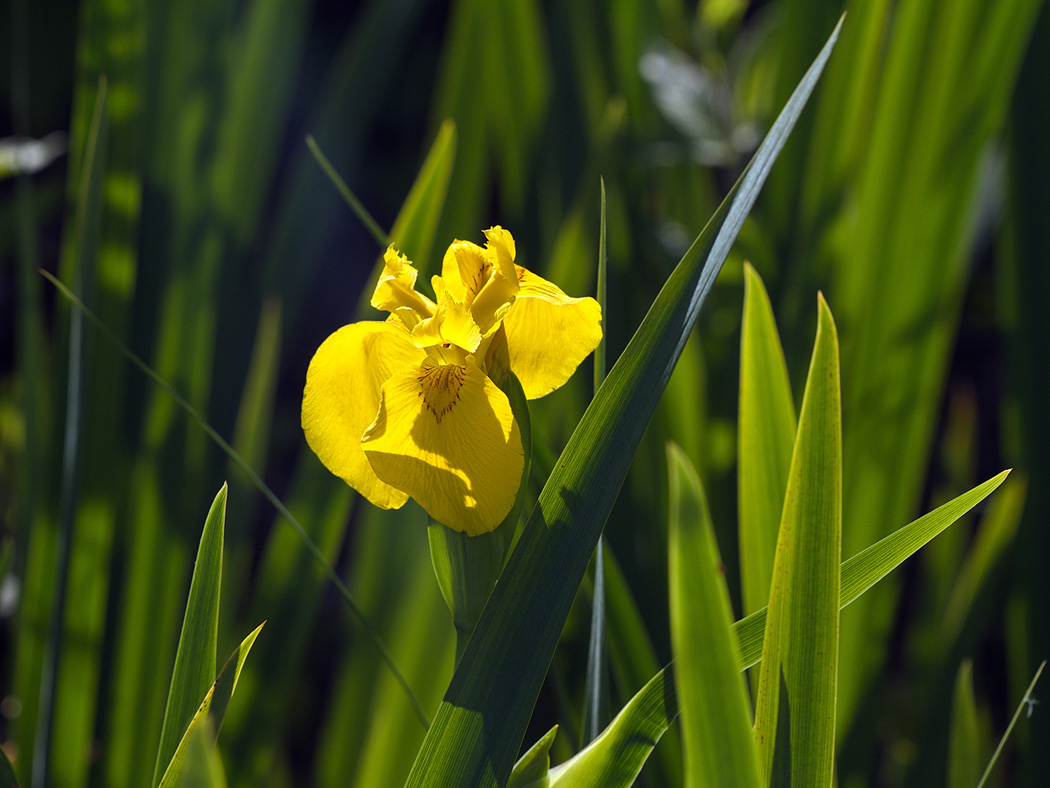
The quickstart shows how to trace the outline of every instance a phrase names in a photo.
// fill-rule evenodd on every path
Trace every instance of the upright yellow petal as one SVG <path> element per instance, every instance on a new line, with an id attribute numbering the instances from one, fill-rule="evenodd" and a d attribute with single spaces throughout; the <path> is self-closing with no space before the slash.
<path id="1" fill-rule="evenodd" d="M 448 248 L 443 258 L 441 275 L 449 295 L 456 300 L 469 305 L 486 280 L 488 273 L 488 263 L 484 249 L 471 242 L 456 240 Z"/>
<path id="2" fill-rule="evenodd" d="M 503 319 L 507 337 L 511 369 L 519 379 L 528 399 L 539 398 L 562 386 L 571 376 L 580 363 L 598 346 L 602 336 L 600 305 L 592 298 L 571 298 L 552 283 L 518 265 L 516 269 L 520 287 L 516 299 Z"/>
<path id="3" fill-rule="evenodd" d="M 379 414 L 362 439 L 362 446 L 378 477 L 413 497 L 436 521 L 473 536 L 493 530 L 509 513 L 518 489 L 523 466 L 523 453 L 518 426 L 513 417 L 508 399 L 469 359 L 464 365 L 440 364 L 429 358 L 394 374 L 383 386 Z"/>
<path id="4" fill-rule="evenodd" d="M 516 245 L 512 235 L 509 231 L 497 225 L 484 231 L 487 241 L 487 247 L 492 254 L 492 261 L 505 279 L 512 282 L 516 281 L 514 260 L 516 256 Z"/>
<path id="5" fill-rule="evenodd" d="M 426 353 L 414 345 L 405 330 L 390 322 L 359 322 L 341 328 L 327 338 L 314 355 L 308 369 L 302 407 L 302 425 L 308 444 L 329 470 L 381 508 L 399 508 L 407 499 L 407 494 L 380 480 L 373 470 L 360 444 L 361 436 L 376 417 L 380 404 L 382 386 L 394 373 L 407 366 L 414 370 Z"/>

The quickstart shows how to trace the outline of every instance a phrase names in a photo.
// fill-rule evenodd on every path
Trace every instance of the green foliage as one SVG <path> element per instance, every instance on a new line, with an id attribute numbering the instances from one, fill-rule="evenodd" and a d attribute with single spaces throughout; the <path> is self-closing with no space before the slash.
<path id="1" fill-rule="evenodd" d="M 200 698 L 216 675 L 216 661 L 222 567 L 223 540 L 225 529 L 227 489 L 225 483 L 217 494 L 206 519 L 195 563 L 169 691 L 152 785 L 157 785 L 198 707 Z"/>
<path id="2" fill-rule="evenodd" d="M 751 712 L 742 678 L 739 674 L 736 642 L 731 630 L 732 615 L 722 562 L 715 541 L 708 506 L 698 477 L 681 450 L 672 443 L 668 448 L 671 511 L 669 543 L 672 643 L 678 666 L 676 684 L 682 721 L 687 786 L 722 785 L 760 786 L 760 764 L 751 731 Z"/>
<path id="3" fill-rule="evenodd" d="M 1015 717 L 990 765 L 991 729 L 1047 655 L 1047 339 L 1046 278 L 1049 7 L 1038 0 L 778 0 L 705 3 L 373 0 L 353 6 L 278 0 L 12 0 L 8 101 L 16 140 L 0 140 L 0 170 L 17 172 L 0 205 L 0 641 L 1 785 L 137 788 L 146 784 L 374 786 L 410 783 L 678 787 L 745 763 L 750 709 L 735 670 L 768 662 L 751 673 L 767 767 L 812 784 L 963 784 L 983 779 L 1036 788 L 1050 768 L 1043 706 Z M 453 238 L 473 239 L 494 223 L 514 232 L 520 262 L 579 297 L 598 290 L 605 337 L 591 369 L 517 413 L 534 443 L 513 516 L 494 538 L 479 541 L 431 527 L 418 506 L 381 512 L 331 476 L 304 446 L 298 418 L 305 367 L 321 339 L 339 326 L 368 316 L 377 258 L 390 240 L 429 278 Z M 814 382 L 805 390 L 815 291 L 827 294 L 841 346 L 841 554 L 830 515 L 835 488 L 834 428 L 814 424 Z M 804 113 L 797 98 L 775 119 L 844 10 L 841 37 Z M 227 477 L 225 529 L 199 518 Z M 69 155 L 35 165 L 17 158 L 39 142 Z M 830 314 L 820 310 L 821 362 L 830 364 Z M 214 686 L 216 652 L 242 643 Z M 839 657 L 799 665 L 798 644 Z M 891 571 L 954 523 L 904 574 Z M 771 135 L 745 170 L 764 129 Z"/>

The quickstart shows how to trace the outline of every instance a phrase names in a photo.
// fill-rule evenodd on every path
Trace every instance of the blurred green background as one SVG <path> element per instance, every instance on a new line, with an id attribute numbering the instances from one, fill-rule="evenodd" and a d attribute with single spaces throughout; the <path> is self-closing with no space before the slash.
<path id="1" fill-rule="evenodd" d="M 1048 388 L 1050 296 L 1050 5 L 1036 0 L 801 0 L 681 2 L 674 0 L 375 0 L 353 3 L 276 0 L 10 0 L 0 17 L 0 137 L 46 139 L 58 158 L 33 163 L 23 141 L 5 140 L 0 208 L 0 738 L 28 786 L 31 761 L 49 755 L 49 787 L 140 786 L 150 780 L 196 543 L 212 496 L 230 479 L 220 655 L 266 618 L 219 741 L 230 785 L 401 785 L 425 731 L 368 639 L 293 532 L 195 424 L 89 326 L 82 331 L 37 268 L 54 272 L 228 439 L 287 504 L 349 584 L 428 712 L 436 708 L 453 669 L 453 631 L 432 571 L 421 509 L 379 513 L 328 473 L 304 444 L 298 418 L 308 359 L 326 335 L 354 319 L 380 249 L 307 150 L 307 134 L 426 278 L 437 270 L 446 244 L 500 223 L 516 236 L 519 261 L 578 296 L 595 290 L 601 175 L 608 191 L 609 302 L 604 321 L 611 361 L 625 345 L 673 265 L 707 220 L 844 10 L 843 36 L 707 303 L 608 522 L 609 709 L 616 710 L 669 658 L 664 441 L 675 438 L 703 474 L 738 616 L 751 612 L 737 592 L 736 407 L 744 259 L 765 278 L 783 339 L 798 407 L 814 330 L 818 288 L 833 307 L 843 344 L 844 558 L 1007 466 L 1017 470 L 984 508 L 843 613 L 839 689 L 839 785 L 941 785 L 956 669 L 972 657 L 986 759 L 1038 663 L 1050 653 Z M 579 743 L 590 604 L 586 581 L 562 637 L 525 744 L 560 723 L 555 761 L 568 757 Z M 588 362 L 569 386 L 532 405 L 537 451 L 530 495 L 533 499 L 591 395 Z M 1050 728 L 1039 711 L 1015 732 L 1000 784 L 1041 786 L 1050 767 Z M 681 759 L 672 731 L 640 777 L 647 786 L 678 785 Z M 80 177 L 101 74 L 108 88 L 93 180 Z"/>

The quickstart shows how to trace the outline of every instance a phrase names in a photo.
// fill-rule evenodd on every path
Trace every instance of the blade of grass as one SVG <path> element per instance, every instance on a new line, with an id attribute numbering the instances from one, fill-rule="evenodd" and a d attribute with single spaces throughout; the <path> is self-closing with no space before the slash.
<path id="1" fill-rule="evenodd" d="M 542 785 L 544 780 L 548 778 L 550 767 L 550 758 L 549 753 L 558 732 L 558 726 L 556 725 L 549 731 L 517 761 L 508 780 L 507 788 L 528 788 L 537 784 Z"/>
<path id="2" fill-rule="evenodd" d="M 190 744 L 203 726 L 210 726 L 213 743 L 219 733 L 230 701 L 236 689 L 244 663 L 265 623 L 263 622 L 245 638 L 229 658 L 198 706 L 168 763 L 160 780 L 158 788 L 173 788 L 178 785 Z"/>
<path id="3" fill-rule="evenodd" d="M 585 677 L 583 715 L 582 719 L 580 749 L 598 736 L 607 717 L 608 698 L 603 692 L 606 676 L 605 665 L 606 641 L 604 559 L 603 536 L 599 535 L 594 556 L 594 579 L 587 663 Z M 604 180 L 600 180 L 600 219 L 596 298 L 600 306 L 603 323 L 608 326 L 607 296 L 606 203 Z M 593 391 L 597 392 L 605 378 L 606 370 L 606 339 L 604 333 L 594 354 Z"/>
<path id="4" fill-rule="evenodd" d="M 588 561 L 641 437 L 719 270 L 776 157 L 815 84 L 837 39 L 838 27 L 769 132 L 751 164 L 668 279 L 645 319 L 589 406 L 548 481 L 478 625 L 416 759 L 407 785 L 494 785 L 507 780 L 550 659 Z"/>
<path id="5" fill-rule="evenodd" d="M 796 419 L 787 369 L 770 302 L 761 278 L 750 264 L 745 264 L 744 309 L 741 340 L 738 448 L 738 494 L 740 561 L 745 613 L 749 613 L 762 607 L 768 602 L 778 530 L 796 430 Z"/>
<path id="6" fill-rule="evenodd" d="M 846 607 L 870 589 L 900 564 L 978 504 L 1000 485 L 1011 471 L 1003 472 L 903 527 L 842 563 L 841 578 L 840 609 Z M 739 668 L 743 670 L 757 663 L 762 657 L 763 634 L 766 624 L 767 609 L 763 608 L 736 622 L 734 628 L 739 642 L 740 654 Z"/>
<path id="7" fill-rule="evenodd" d="M 755 735 L 767 778 L 772 772 L 775 784 L 780 784 L 773 766 L 787 753 L 775 753 L 779 732 L 778 718 L 783 682 L 790 705 L 790 783 L 811 786 L 830 786 L 833 780 L 841 552 L 841 424 L 838 343 L 834 322 L 823 296 L 819 296 L 817 334 L 791 464 L 775 557 L 756 708 Z"/>
<path id="8" fill-rule="evenodd" d="M 675 657 L 678 704 L 682 718 L 682 734 L 687 786 L 729 785 L 756 788 L 760 785 L 758 756 L 751 730 L 751 710 L 743 679 L 737 668 L 737 644 L 732 632 L 732 608 L 702 484 L 686 455 L 676 444 L 667 444 L 669 483 L 669 570 L 672 648 Z"/>
<path id="9" fill-rule="evenodd" d="M 584 749 L 571 759 L 549 771 L 549 788 L 628 788 L 633 784 L 652 750 L 677 714 L 673 674 L 670 668 L 665 668 L 654 677 L 620 712 L 603 732 Z"/>
<path id="10" fill-rule="evenodd" d="M 363 614 L 347 587 L 322 552 L 288 509 L 258 475 L 182 396 L 135 354 L 66 287 L 46 271 L 40 273 L 46 278 L 135 366 L 171 397 L 174 401 L 190 418 L 245 474 L 297 534 L 356 617 L 411 700 L 421 723 L 426 727 L 428 723 L 427 717 L 376 632 L 374 627 Z"/>
<path id="11" fill-rule="evenodd" d="M 1028 708 L 1031 713 L 1031 694 L 1047 662 L 1043 661 L 1040 665 L 1019 704 L 1010 722 L 980 779 L 977 788 L 982 788 L 995 765 L 1005 744 L 1009 737 L 1023 709 Z"/>
<path id="12" fill-rule="evenodd" d="M 218 632 L 227 495 L 228 489 L 225 483 L 214 499 L 204 525 L 190 586 L 164 717 L 154 770 L 152 785 L 158 786 L 164 769 L 170 761 L 199 705 L 199 699 L 216 676 Z"/>

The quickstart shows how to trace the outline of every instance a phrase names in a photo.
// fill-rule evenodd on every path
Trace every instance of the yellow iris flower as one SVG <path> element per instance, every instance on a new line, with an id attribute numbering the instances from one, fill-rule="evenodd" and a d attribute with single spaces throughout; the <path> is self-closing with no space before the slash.
<path id="1" fill-rule="evenodd" d="M 385 253 L 385 267 L 372 297 L 371 306 L 391 313 L 385 322 L 367 321 L 343 326 L 324 341 L 309 364 L 303 400 L 302 424 L 308 444 L 329 470 L 380 508 L 399 508 L 412 496 L 436 521 L 474 536 L 491 531 L 506 517 L 515 499 L 523 467 L 522 442 L 507 396 L 495 384 L 509 363 L 528 399 L 541 397 L 563 385 L 601 339 L 601 310 L 594 298 L 570 298 L 555 285 L 515 264 L 515 244 L 510 232 L 498 226 L 485 231 L 486 247 L 455 240 L 444 256 L 441 275 L 431 278 L 436 302 L 415 290 L 417 270 L 391 247 Z"/>

